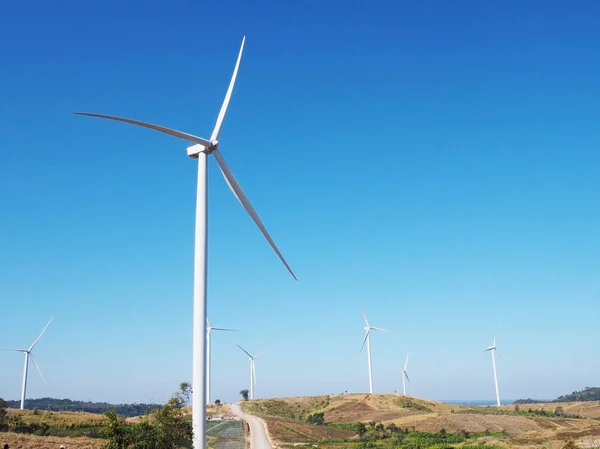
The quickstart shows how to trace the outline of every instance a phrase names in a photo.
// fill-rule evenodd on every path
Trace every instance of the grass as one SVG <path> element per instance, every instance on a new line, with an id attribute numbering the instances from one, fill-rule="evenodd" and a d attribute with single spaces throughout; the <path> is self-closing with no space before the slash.
<path id="1" fill-rule="evenodd" d="M 271 435 L 278 445 L 283 447 L 302 444 L 316 445 L 321 449 L 351 448 L 355 447 L 362 449 L 365 443 L 357 437 L 358 424 L 381 423 L 386 426 L 392 423 L 406 430 L 434 434 L 443 428 L 450 434 L 459 434 L 466 431 L 470 436 L 467 440 L 453 445 L 474 447 L 480 444 L 514 447 L 539 447 L 543 445 L 545 449 L 561 449 L 567 440 L 572 439 L 578 443 L 600 439 L 600 403 L 530 404 L 520 405 L 520 411 L 515 411 L 514 406 L 490 407 L 461 406 L 394 394 L 375 395 L 363 394 L 269 399 L 243 402 L 242 406 L 248 413 L 260 415 L 265 421 Z M 327 426 L 313 426 L 304 422 L 307 416 L 316 412 L 323 412 Z M 369 446 L 385 448 L 393 445 L 393 437 L 367 442 Z M 575 418 L 568 416 L 554 416 L 556 406 L 561 406 L 565 414 L 579 416 Z M 539 411 L 544 410 L 545 416 Z"/>
<path id="2" fill-rule="evenodd" d="M 244 424 L 242 421 L 232 420 L 226 420 L 222 421 L 207 421 L 207 431 L 208 447 L 215 449 L 245 449 L 245 435 Z"/>

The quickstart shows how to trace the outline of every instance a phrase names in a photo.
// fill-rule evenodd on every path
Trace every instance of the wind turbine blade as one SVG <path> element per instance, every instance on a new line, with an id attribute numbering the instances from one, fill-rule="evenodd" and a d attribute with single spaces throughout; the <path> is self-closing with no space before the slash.
<path id="1" fill-rule="evenodd" d="M 12 349 L 4 348 L 0 348 L 0 351 L 6 351 L 23 352 L 27 352 L 27 350 L 23 349 Z"/>
<path id="2" fill-rule="evenodd" d="M 505 361 L 500 352 L 496 349 L 496 352 L 505 365 L 508 367 L 507 363 Z"/>
<path id="3" fill-rule="evenodd" d="M 410 383 L 411 383 L 410 379 L 406 371 L 403 371 L 404 375 L 408 381 Z"/>
<path id="4" fill-rule="evenodd" d="M 267 231 L 250 202 L 225 161 L 221 153 L 217 148 L 212 152 L 219 166 L 224 177 L 233 193 L 240 202 L 257 226 L 284 265 L 296 281 L 297 278 Z"/>
<path id="5" fill-rule="evenodd" d="M 267 349 L 264 350 L 257 355 L 252 358 L 255 359 L 262 355 L 263 354 L 269 350 Z"/>
<path id="6" fill-rule="evenodd" d="M 241 59 L 243 51 L 245 40 L 245 35 L 242 41 L 237 60 L 228 89 L 211 136 L 211 140 L 213 141 L 218 139 L 231 97 L 232 93 L 235 83 Z"/>
<path id="7" fill-rule="evenodd" d="M 245 353 L 251 358 L 253 357 L 244 349 L 239 345 L 236 344 L 236 346 L 237 346 Z"/>
<path id="8" fill-rule="evenodd" d="M 212 328 L 210 321 L 207 316 L 207 327 Z"/>
<path id="9" fill-rule="evenodd" d="M 408 363 L 409 358 L 409 354 L 407 353 L 405 364 L 404 369 L 404 371 L 406 371 Z"/>
<path id="10" fill-rule="evenodd" d="M 361 309 L 365 322 L 368 328 L 369 326 L 370 328 L 370 325 L 367 318 L 364 308 L 361 303 Z"/>
<path id="11" fill-rule="evenodd" d="M 157 125 L 152 124 L 131 119 L 113 116 L 92 113 L 74 112 L 74 114 L 79 115 L 102 118 L 128 123 L 151 129 L 180 138 L 181 139 L 192 142 L 197 143 L 206 147 L 210 148 L 214 145 L 210 141 L 193 135 Z"/>
<path id="12" fill-rule="evenodd" d="M 367 330 L 365 334 L 365 337 L 362 344 L 360 352 L 362 352 L 362 351 L 367 340 L 369 334 L 369 330 Z"/>
<path id="13" fill-rule="evenodd" d="M 218 328 L 214 327 L 212 329 L 216 331 L 238 331 L 238 330 L 222 328 Z"/>
<path id="14" fill-rule="evenodd" d="M 380 328 L 375 327 L 371 327 L 371 329 L 378 331 L 387 332 L 393 332 L 393 331 Z"/>
<path id="15" fill-rule="evenodd" d="M 483 351 L 485 352 L 490 351 L 495 348 L 489 348 L 485 350 Z"/>
<path id="16" fill-rule="evenodd" d="M 37 338 L 30 347 L 29 350 L 30 351 L 31 351 L 40 339 L 53 319 L 53 317 L 51 317 L 49 321 L 43 329 L 42 331 Z"/>
<path id="17" fill-rule="evenodd" d="M 42 379 L 47 386 L 47 383 L 33 355 L 34 354 L 30 354 L 31 359 L 39 374 Z"/>

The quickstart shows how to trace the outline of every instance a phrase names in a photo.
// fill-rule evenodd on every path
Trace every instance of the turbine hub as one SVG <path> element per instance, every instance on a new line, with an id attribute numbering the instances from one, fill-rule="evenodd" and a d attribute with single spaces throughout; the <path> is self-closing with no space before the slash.
<path id="1" fill-rule="evenodd" d="M 219 143 L 217 140 L 212 140 L 210 146 L 205 146 L 200 144 L 196 144 L 187 148 L 188 156 L 194 159 L 197 159 L 199 154 L 203 152 L 208 155 L 212 153 L 212 151 L 218 147 Z"/>

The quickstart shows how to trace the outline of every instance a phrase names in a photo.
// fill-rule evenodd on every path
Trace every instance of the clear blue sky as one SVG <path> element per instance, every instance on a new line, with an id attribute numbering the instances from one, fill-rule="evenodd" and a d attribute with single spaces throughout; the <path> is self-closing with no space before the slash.
<path id="1" fill-rule="evenodd" d="M 406 352 L 410 351 L 411 394 L 438 399 L 486 399 L 494 396 L 490 356 L 484 352 L 495 334 L 508 366 L 498 364 L 502 398 L 551 397 L 599 383 L 600 200 L 600 26 L 600 3 L 592 1 L 330 2 L 151 1 L 37 2 L 4 2 L 0 16 L 0 252 L 1 348 L 29 345 L 52 314 L 56 318 L 34 352 L 49 382 L 46 387 L 32 370 L 28 396 L 120 401 L 165 400 L 191 373 L 193 225 L 196 168 L 180 140 L 127 125 L 71 115 L 78 110 L 129 116 L 208 137 L 216 118 L 243 34 L 247 36 L 246 49 L 221 140 L 221 150 L 300 280 L 292 280 L 226 186 L 212 160 L 210 165 L 209 314 L 215 325 L 244 330 L 237 334 L 213 334 L 213 399 L 234 400 L 249 381 L 247 357 L 235 346 L 237 342 L 252 352 L 272 348 L 256 362 L 258 397 L 366 391 L 368 386 L 359 298 L 373 324 L 396 332 L 372 335 L 375 391 L 401 391 L 400 371 Z M 16 400 L 20 390 L 22 355 L 0 352 L 0 396 Z"/>

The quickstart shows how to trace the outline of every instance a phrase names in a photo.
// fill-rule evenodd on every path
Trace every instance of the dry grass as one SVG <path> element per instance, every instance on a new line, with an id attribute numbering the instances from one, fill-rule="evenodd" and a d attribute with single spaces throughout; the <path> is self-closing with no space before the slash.
<path id="1" fill-rule="evenodd" d="M 230 404 L 223 404 L 218 406 L 216 405 L 208 405 L 206 408 L 206 414 L 211 417 L 214 416 L 234 416 L 231 410 Z"/>
<path id="2" fill-rule="evenodd" d="M 429 432 L 437 432 L 443 428 L 448 432 L 467 431 L 471 433 L 504 432 L 508 435 L 511 447 L 533 447 L 543 445 L 548 449 L 560 449 L 566 440 L 585 441 L 600 438 L 600 420 L 521 416 L 513 414 L 497 414 L 498 407 L 486 407 L 462 406 L 392 394 L 381 395 L 351 394 L 352 395 L 269 399 L 242 402 L 243 408 L 249 413 L 261 415 L 265 421 L 271 436 L 281 444 L 313 443 L 324 438 L 343 439 L 352 437 L 353 432 L 329 427 L 309 425 L 301 421 L 313 412 L 324 412 L 326 423 L 380 422 L 386 424 L 392 422 L 400 427 Z M 534 409 L 552 411 L 560 405 L 566 413 L 594 418 L 600 417 L 600 404 L 596 402 L 577 402 L 577 403 L 521 405 L 521 410 Z M 490 443 L 505 445 L 509 443 L 495 440 L 493 436 L 483 438 Z M 499 408 L 505 412 L 514 412 L 514 405 Z"/>
<path id="3" fill-rule="evenodd" d="M 13 415 L 20 415 L 26 424 L 36 424 L 45 423 L 54 428 L 67 429 L 71 429 L 81 427 L 92 427 L 99 426 L 107 419 L 101 415 L 82 412 L 65 412 L 39 411 L 35 412 L 30 410 L 7 409 L 8 414 Z"/>
<path id="4" fill-rule="evenodd" d="M 31 435 L 12 433 L 0 433 L 0 447 L 7 443 L 11 449 L 55 449 L 59 448 L 61 444 L 65 444 L 67 449 L 102 449 L 107 441 L 100 439 L 92 439 L 84 437 L 71 438 L 53 437 L 43 437 Z"/>

